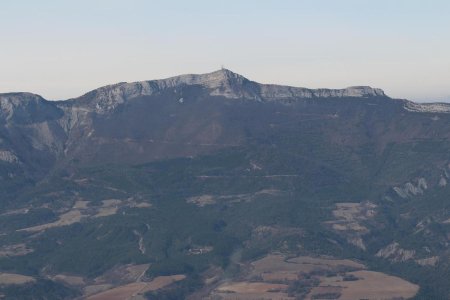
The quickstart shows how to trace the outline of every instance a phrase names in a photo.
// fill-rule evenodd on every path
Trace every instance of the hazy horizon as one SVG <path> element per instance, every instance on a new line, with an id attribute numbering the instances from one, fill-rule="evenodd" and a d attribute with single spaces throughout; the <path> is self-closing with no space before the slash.
<path id="1" fill-rule="evenodd" d="M 277 1 L 191 1 L 187 3 L 180 1 L 79 1 L 70 3 L 45 0 L 34 3 L 30 1 L 10 1 L 0 4 L 0 35 L 2 39 L 0 50 L 0 93 L 21 91 L 37 93 L 50 100 L 66 99 L 76 97 L 98 87 L 114 83 L 158 79 L 189 73 L 208 73 L 224 67 L 257 82 L 279 84 L 312 88 L 342 88 L 358 85 L 367 85 L 382 89 L 392 98 L 404 98 L 416 101 L 450 101 L 450 18 L 450 3 L 446 1 L 372 1 Z"/>

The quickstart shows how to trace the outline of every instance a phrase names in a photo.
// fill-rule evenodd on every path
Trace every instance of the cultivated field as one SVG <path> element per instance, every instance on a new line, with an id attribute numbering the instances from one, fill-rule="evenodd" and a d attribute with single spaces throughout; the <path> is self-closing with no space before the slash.
<path id="1" fill-rule="evenodd" d="M 400 278 L 388 275 L 383 273 L 364 270 L 360 271 L 346 273 L 354 276 L 359 280 L 349 281 L 345 281 L 342 276 L 326 277 L 320 277 L 320 286 L 313 288 L 309 296 L 309 299 L 318 299 L 316 295 L 324 294 L 324 289 L 330 289 L 330 287 L 334 287 L 340 290 L 341 296 L 337 299 L 353 300 L 366 299 L 370 300 L 385 299 L 407 299 L 412 297 L 418 292 L 419 287 Z"/>
<path id="2" fill-rule="evenodd" d="M 303 256 L 291 258 L 287 258 L 280 254 L 272 254 L 274 255 L 269 255 L 259 260 L 252 263 L 253 269 L 252 274 L 266 276 L 269 274 L 279 274 L 281 277 L 292 276 L 292 274 L 307 273 L 305 274 L 315 271 L 329 271 L 337 269 L 342 269 L 344 268 L 356 270 L 365 269 L 364 265 L 354 261 L 348 260 L 342 260 L 323 258 L 316 258 Z"/>
<path id="3" fill-rule="evenodd" d="M 366 266 L 356 261 L 345 259 L 335 259 L 328 257 L 310 257 L 306 256 L 290 257 L 280 254 L 272 254 L 251 263 L 246 277 L 239 281 L 221 283 L 210 295 L 210 299 L 222 299 L 226 300 L 237 299 L 253 300 L 260 299 L 343 299 L 348 300 L 371 299 L 407 299 L 413 297 L 417 292 L 419 287 L 400 278 L 377 272 L 368 271 Z"/>
<path id="4" fill-rule="evenodd" d="M 285 299 L 294 299 L 289 297 L 285 292 L 288 286 L 284 284 L 277 284 L 261 282 L 239 282 L 235 283 L 227 283 L 223 284 L 216 289 L 217 294 L 223 299 L 243 299 L 247 300 L 270 299 L 278 300 Z"/>

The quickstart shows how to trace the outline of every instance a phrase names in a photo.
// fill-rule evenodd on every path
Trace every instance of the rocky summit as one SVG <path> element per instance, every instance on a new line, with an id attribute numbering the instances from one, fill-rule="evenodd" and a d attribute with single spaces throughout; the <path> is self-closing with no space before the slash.
<path id="1" fill-rule="evenodd" d="M 100 113 L 110 110 L 130 99 L 145 96 L 150 96 L 161 92 L 170 89 L 182 88 L 186 86 L 197 86 L 202 88 L 212 96 L 220 96 L 231 99 L 250 99 L 262 101 L 293 98 L 331 98 L 354 97 L 384 97 L 385 95 L 381 89 L 375 89 L 365 86 L 360 86 L 334 90 L 332 89 L 316 89 L 318 90 L 285 86 L 265 84 L 261 84 L 251 81 L 246 78 L 227 69 L 220 70 L 206 74 L 191 74 L 178 76 L 160 80 L 147 81 L 128 83 L 125 82 L 107 86 L 92 91 L 77 99 L 72 100 L 85 103 Z"/>
<path id="2" fill-rule="evenodd" d="M 99 88 L 79 97 L 62 101 L 48 101 L 38 95 L 27 93 L 0 93 L 0 295 L 8 299 L 79 299 L 111 299 L 112 295 L 124 295 L 125 299 L 285 299 L 372 299 L 380 295 L 387 299 L 448 299 L 450 266 L 450 105 L 445 103 L 420 103 L 388 97 L 381 89 L 359 86 L 337 89 L 312 89 L 258 83 L 225 69 L 206 74 L 184 75 L 158 80 L 115 84 Z"/>

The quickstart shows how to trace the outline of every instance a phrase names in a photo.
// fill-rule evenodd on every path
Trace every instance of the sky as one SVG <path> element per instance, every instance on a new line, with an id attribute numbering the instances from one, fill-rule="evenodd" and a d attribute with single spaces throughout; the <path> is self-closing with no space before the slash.
<path id="1" fill-rule="evenodd" d="M 381 88 L 390 96 L 424 102 L 435 101 L 450 101 L 450 0 L 225 0 L 167 0 L 163 1 L 141 0 L 27 0 L 0 0 L 0 92 L 26 91 L 36 93 L 51 101 L 76 97 L 100 86 L 114 83 L 156 79 L 189 73 L 208 73 L 224 67 L 255 81 L 313 88 L 342 88 L 355 85 L 368 85 Z"/>

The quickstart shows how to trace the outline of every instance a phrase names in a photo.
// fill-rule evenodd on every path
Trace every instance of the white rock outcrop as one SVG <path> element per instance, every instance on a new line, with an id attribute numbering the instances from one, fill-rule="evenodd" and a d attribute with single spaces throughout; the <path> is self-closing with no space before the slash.
<path id="1" fill-rule="evenodd" d="M 6 162 L 9 163 L 18 163 L 19 161 L 18 157 L 13 153 L 10 151 L 4 150 L 0 150 L 0 161 Z"/>
<path id="2" fill-rule="evenodd" d="M 427 181 L 423 178 L 419 178 L 415 184 L 411 182 L 406 182 L 403 186 L 399 187 L 394 187 L 393 189 L 397 194 L 399 196 L 402 198 L 407 198 L 415 196 L 421 194 L 423 194 L 426 189 L 428 188 Z"/>
<path id="3" fill-rule="evenodd" d="M 405 104 L 404 108 L 409 111 L 415 112 L 432 113 L 450 113 L 450 103 L 416 103 L 409 101 L 408 100 Z"/>
<path id="4" fill-rule="evenodd" d="M 381 249 L 377 252 L 375 256 L 378 257 L 388 259 L 395 262 L 403 262 L 414 258 L 415 254 L 415 250 L 409 250 L 403 249 L 401 248 L 399 243 L 398 242 L 394 242 Z"/>

